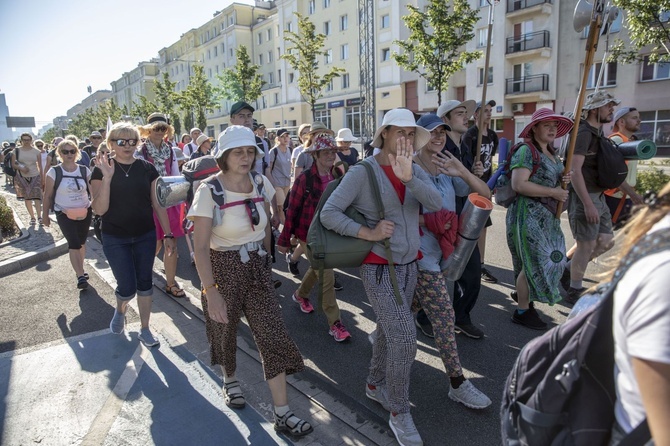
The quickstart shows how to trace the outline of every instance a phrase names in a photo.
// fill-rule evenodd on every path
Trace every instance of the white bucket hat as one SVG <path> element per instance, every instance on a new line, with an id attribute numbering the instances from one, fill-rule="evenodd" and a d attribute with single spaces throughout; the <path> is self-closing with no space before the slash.
<path id="1" fill-rule="evenodd" d="M 334 141 L 341 142 L 354 142 L 357 140 L 354 136 L 352 132 L 349 128 L 343 128 L 338 131 L 337 136 Z"/>
<path id="2" fill-rule="evenodd" d="M 455 109 L 459 107 L 463 107 L 466 109 L 466 113 L 469 118 L 474 112 L 476 104 L 474 100 L 459 101 L 457 100 L 450 100 L 441 104 L 438 108 L 436 115 L 442 119 L 446 114 Z"/>
<path id="3" fill-rule="evenodd" d="M 256 147 L 258 155 L 265 155 L 256 144 L 256 138 L 252 130 L 244 126 L 236 125 L 232 125 L 227 128 L 219 135 L 217 149 L 216 153 L 211 154 L 216 158 L 221 157 L 227 150 L 242 147 Z"/>
<path id="4" fill-rule="evenodd" d="M 417 150 L 423 147 L 429 142 L 431 137 L 430 132 L 419 126 L 415 123 L 414 115 L 410 110 L 403 108 L 397 108 L 389 111 L 385 114 L 381 125 L 377 130 L 373 138 L 372 146 L 376 148 L 381 148 L 383 142 L 382 139 L 381 134 L 384 129 L 389 126 L 406 127 L 412 127 L 416 129 L 413 146 Z"/>

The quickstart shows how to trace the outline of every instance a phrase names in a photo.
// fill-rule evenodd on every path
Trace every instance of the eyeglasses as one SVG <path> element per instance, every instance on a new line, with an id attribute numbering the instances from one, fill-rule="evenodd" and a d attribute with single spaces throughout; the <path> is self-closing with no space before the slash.
<path id="1" fill-rule="evenodd" d="M 36 146 L 37 148 L 41 148 L 44 146 L 41 144 L 37 144 Z"/>
<path id="2" fill-rule="evenodd" d="M 76 148 L 71 150 L 62 150 L 59 152 L 63 155 L 75 155 L 77 152 Z"/>
<path id="3" fill-rule="evenodd" d="M 247 208 L 247 212 L 254 226 L 258 225 L 260 221 L 260 216 L 255 202 L 251 199 L 245 199 L 244 202 Z"/>
<path id="4" fill-rule="evenodd" d="M 130 146 L 136 146 L 139 140 L 135 139 L 117 139 L 112 141 L 117 145 L 121 147 L 125 147 L 127 143 Z"/>
<path id="5" fill-rule="evenodd" d="M 152 130 L 156 132 L 166 132 L 168 128 L 164 125 L 158 125 L 152 128 Z"/>
<path id="6" fill-rule="evenodd" d="M 21 141 L 24 142 L 30 142 L 33 140 L 31 139 L 22 138 Z"/>

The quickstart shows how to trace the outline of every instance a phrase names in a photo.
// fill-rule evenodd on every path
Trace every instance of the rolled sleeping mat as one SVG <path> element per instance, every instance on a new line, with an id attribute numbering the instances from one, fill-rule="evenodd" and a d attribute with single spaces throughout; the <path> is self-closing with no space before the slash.
<path id="1" fill-rule="evenodd" d="M 458 236 L 456 242 L 454 251 L 445 263 L 444 268 L 448 280 L 456 281 L 460 278 L 478 242 L 479 237 L 490 215 L 493 208 L 493 204 L 490 200 L 475 193 L 471 193 L 459 218 Z"/>
<path id="2" fill-rule="evenodd" d="M 169 176 L 167 177 L 159 177 L 156 182 L 156 195 L 159 205 L 164 208 L 168 208 L 176 205 L 182 202 L 186 201 L 190 185 L 189 181 L 184 176 Z"/>
<path id="3" fill-rule="evenodd" d="M 656 145 L 653 141 L 647 140 L 640 140 L 638 141 L 629 141 L 618 145 L 618 149 L 623 155 L 626 160 L 647 160 L 652 158 L 656 155 L 657 149 Z"/>
<path id="4" fill-rule="evenodd" d="M 499 140 L 498 153 L 498 167 L 496 171 L 492 175 L 487 184 L 490 190 L 494 190 L 498 177 L 502 174 L 502 170 L 504 169 L 507 157 L 508 149 L 508 142 L 506 138 L 502 138 Z"/>

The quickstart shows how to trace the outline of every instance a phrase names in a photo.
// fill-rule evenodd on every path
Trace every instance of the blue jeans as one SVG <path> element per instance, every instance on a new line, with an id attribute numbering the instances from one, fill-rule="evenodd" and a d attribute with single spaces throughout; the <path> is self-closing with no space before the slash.
<path id="1" fill-rule="evenodd" d="M 118 299 L 126 301 L 132 299 L 136 294 L 140 296 L 152 296 L 152 278 L 156 244 L 156 233 L 154 229 L 143 235 L 135 237 L 121 237 L 109 234 L 103 232 L 103 250 L 117 282 L 115 293 Z"/>

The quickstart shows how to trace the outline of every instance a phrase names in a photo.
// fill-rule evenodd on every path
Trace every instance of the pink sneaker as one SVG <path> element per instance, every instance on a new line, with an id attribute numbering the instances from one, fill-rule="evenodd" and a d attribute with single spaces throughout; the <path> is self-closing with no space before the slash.
<path id="1" fill-rule="evenodd" d="M 329 334 L 333 336 L 336 342 L 341 342 L 347 340 L 352 336 L 350 334 L 341 322 L 338 320 L 330 327 Z"/>
<path id="2" fill-rule="evenodd" d="M 296 292 L 294 292 L 292 296 L 292 300 L 300 305 L 300 308 L 303 313 L 310 313 L 314 311 L 314 309 L 312 305 L 309 300 L 310 299 L 299 297 Z"/>

